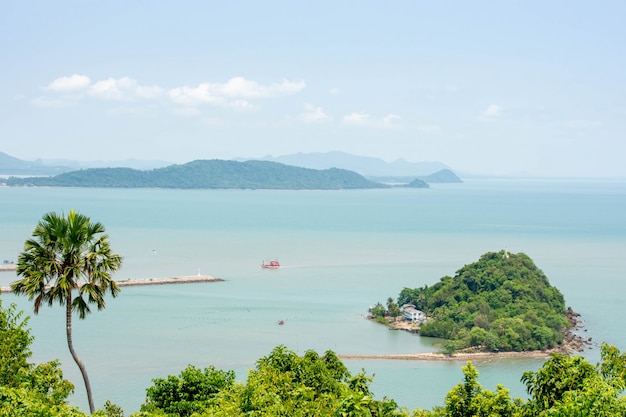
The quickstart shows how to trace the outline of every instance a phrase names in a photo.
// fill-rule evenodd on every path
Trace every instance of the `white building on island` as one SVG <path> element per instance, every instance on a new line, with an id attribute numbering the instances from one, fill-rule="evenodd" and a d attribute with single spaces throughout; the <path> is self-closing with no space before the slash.
<path id="1" fill-rule="evenodd" d="M 413 322 L 422 323 L 426 320 L 426 315 L 422 311 L 417 309 L 415 305 L 411 304 L 404 304 L 401 308 L 401 310 L 405 319 Z"/>

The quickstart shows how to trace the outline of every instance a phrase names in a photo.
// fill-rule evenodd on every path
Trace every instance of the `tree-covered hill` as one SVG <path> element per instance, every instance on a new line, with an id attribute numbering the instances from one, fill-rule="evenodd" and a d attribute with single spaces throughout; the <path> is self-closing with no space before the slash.
<path id="1" fill-rule="evenodd" d="M 335 168 L 323 170 L 318 170 L 296 167 L 268 161 L 248 161 L 242 162 L 223 160 L 197 160 L 181 165 L 174 165 L 148 171 L 143 171 L 127 168 L 97 168 L 68 172 L 52 177 L 26 178 L 8 178 L 6 184 L 10 186 L 37 186 L 139 188 L 151 187 L 158 188 L 212 189 L 313 189 L 323 190 L 385 188 L 388 186 L 368 180 L 354 172 Z"/>
<path id="2" fill-rule="evenodd" d="M 430 318 L 420 326 L 420 335 L 444 338 L 453 342 L 454 349 L 473 347 L 490 351 L 518 351 L 546 349 L 555 347 L 563 341 L 564 333 L 571 325 L 567 318 L 564 298 L 560 291 L 551 285 L 543 272 L 523 253 L 511 254 L 504 250 L 496 253 L 490 252 L 485 254 L 476 262 L 467 265 L 457 271 L 455 277 L 445 276 L 435 285 L 418 288 L 405 288 L 399 293 L 398 304 L 413 304 Z"/>

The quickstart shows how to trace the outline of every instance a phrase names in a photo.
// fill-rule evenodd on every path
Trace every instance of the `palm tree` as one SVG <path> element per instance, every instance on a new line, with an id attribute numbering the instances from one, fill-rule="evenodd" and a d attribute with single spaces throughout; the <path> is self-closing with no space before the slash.
<path id="1" fill-rule="evenodd" d="M 50 306 L 56 302 L 66 307 L 66 333 L 69 350 L 81 373 L 86 387 L 90 411 L 93 415 L 95 410 L 88 376 L 84 365 L 74 350 L 72 339 L 72 311 L 77 312 L 80 319 L 84 319 L 90 312 L 89 304 L 95 304 L 100 311 L 105 307 L 104 297 L 108 289 L 114 298 L 121 290 L 112 278 L 112 273 L 120 268 L 122 259 L 118 254 L 112 254 L 104 226 L 97 222 L 91 222 L 90 218 L 71 210 L 66 217 L 52 212 L 45 214 L 34 230 L 31 238 L 25 241 L 23 252 L 18 256 L 17 275 L 21 278 L 11 284 L 12 290 L 17 294 L 25 294 L 32 302 L 34 298 L 34 311 L 37 315 L 42 304 L 46 303 Z"/>

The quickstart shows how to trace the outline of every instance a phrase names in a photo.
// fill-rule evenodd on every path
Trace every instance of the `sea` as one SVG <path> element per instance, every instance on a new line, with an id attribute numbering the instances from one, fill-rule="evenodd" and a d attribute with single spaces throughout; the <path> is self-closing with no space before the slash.
<path id="1" fill-rule="evenodd" d="M 15 261 L 38 221 L 48 212 L 67 213 L 72 208 L 105 225 L 114 252 L 123 256 L 123 266 L 114 276 L 118 280 L 204 275 L 222 278 L 222 282 L 125 287 L 117 298 L 108 298 L 105 310 L 95 311 L 84 320 L 74 319 L 74 346 L 88 369 L 97 408 L 108 400 L 122 407 L 127 415 L 140 409 L 152 380 L 178 374 L 189 365 L 234 370 L 242 383 L 258 360 L 280 344 L 301 355 L 310 349 L 322 354 L 329 349 L 338 354 L 377 354 L 431 352 L 442 349 L 442 341 L 391 329 L 366 319 L 369 306 L 397 297 L 401 289 L 432 285 L 489 251 L 525 252 L 563 294 L 567 304 L 580 314 L 583 327 L 578 333 L 592 344 L 581 354 L 594 364 L 599 360 L 599 347 L 602 341 L 626 350 L 626 227 L 626 179 L 473 178 L 458 184 L 433 184 L 430 188 L 323 191 L 114 189 L 82 188 L 0 188 L 0 260 Z M 373 378 L 371 389 L 377 399 L 390 398 L 409 410 L 443 405 L 446 392 L 462 381 L 464 361 L 431 362 L 427 361 L 344 359 L 351 373 L 364 372 Z M 4 307 L 13 302 L 30 317 L 32 362 L 60 359 L 65 376 L 76 384 L 71 403 L 88 410 L 83 382 L 67 348 L 63 307 L 43 307 L 37 316 L 26 297 L 5 293 L 0 295 Z M 494 359 L 475 362 L 483 389 L 495 390 L 498 383 L 508 388 L 512 397 L 528 398 L 520 378 L 525 371 L 539 370 L 545 359 Z M 260 268 L 262 260 L 277 258 L 283 267 L 274 271 Z M 0 285 L 5 286 L 17 278 L 15 272 L 0 272 Z"/>

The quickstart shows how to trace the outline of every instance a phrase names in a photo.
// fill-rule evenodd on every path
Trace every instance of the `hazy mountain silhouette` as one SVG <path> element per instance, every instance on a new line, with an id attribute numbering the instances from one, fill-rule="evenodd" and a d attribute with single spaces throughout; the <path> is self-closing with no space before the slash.
<path id="1" fill-rule="evenodd" d="M 350 170 L 365 176 L 376 177 L 385 177 L 394 176 L 399 177 L 426 176 L 444 169 L 450 169 L 446 165 L 440 162 L 419 162 L 415 163 L 400 159 L 391 162 L 387 162 L 382 159 L 373 157 L 360 156 L 338 151 L 332 151 L 324 153 L 298 153 L 274 157 L 270 155 L 260 158 L 238 158 L 239 160 L 252 159 L 257 159 L 314 169 L 320 169 L 337 168 Z"/>

